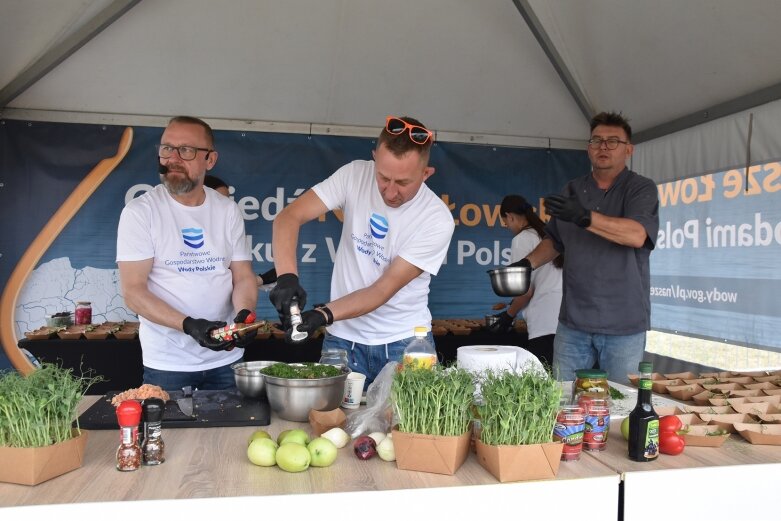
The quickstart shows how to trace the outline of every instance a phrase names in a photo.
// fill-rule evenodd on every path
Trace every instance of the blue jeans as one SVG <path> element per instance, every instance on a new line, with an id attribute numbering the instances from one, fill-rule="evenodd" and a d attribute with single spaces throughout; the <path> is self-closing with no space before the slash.
<path id="1" fill-rule="evenodd" d="M 143 383 L 159 386 L 168 391 L 177 391 L 188 385 L 194 390 L 224 390 L 236 387 L 234 373 L 229 364 L 227 365 L 203 371 L 188 372 L 180 371 L 168 371 L 155 369 L 144 366 Z M 241 359 L 233 363 L 241 362 Z"/>
<path id="2" fill-rule="evenodd" d="M 330 349 L 343 349 L 347 351 L 348 355 L 349 368 L 353 371 L 366 375 L 365 389 L 370 385 L 389 361 L 401 362 L 404 350 L 414 338 L 413 336 L 387 344 L 369 345 L 354 342 L 326 333 L 323 342 L 322 350 L 326 351 Z M 430 331 L 427 336 L 430 343 L 435 346 L 433 336 Z"/>
<path id="3" fill-rule="evenodd" d="M 575 371 L 581 369 L 591 369 L 598 361 L 598 367 L 608 373 L 608 378 L 613 381 L 628 384 L 627 374 L 637 373 L 639 363 L 642 359 L 645 348 L 646 338 L 646 332 L 627 335 L 610 335 L 584 332 L 570 328 L 559 322 L 554 340 L 553 371 L 559 381 L 570 381 L 575 379 Z"/>

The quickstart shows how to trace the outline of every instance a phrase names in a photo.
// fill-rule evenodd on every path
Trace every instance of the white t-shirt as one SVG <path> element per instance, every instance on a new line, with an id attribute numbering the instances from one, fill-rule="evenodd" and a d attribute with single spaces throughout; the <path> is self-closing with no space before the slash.
<path id="1" fill-rule="evenodd" d="M 116 261 L 136 261 L 154 258 L 147 286 L 151 292 L 174 308 L 191 317 L 230 322 L 234 312 L 231 299 L 233 290 L 230 262 L 251 260 L 242 217 L 234 201 L 205 186 L 206 196 L 204 203 L 195 207 L 182 205 L 170 196 L 165 186 L 161 184 L 145 194 L 129 202 L 122 211 L 118 228 Z M 243 349 L 237 348 L 230 351 L 215 351 L 202 347 L 191 337 L 179 331 L 155 323 L 141 316 L 139 333 L 145 366 L 159 370 L 178 371 L 201 371 L 226 365 L 243 357 Z"/>
<path id="2" fill-rule="evenodd" d="M 554 266 L 550 261 L 532 272 L 530 287 L 535 292 L 523 312 L 527 325 L 529 339 L 556 333 L 562 296 L 562 270 Z M 542 240 L 534 229 L 528 228 L 523 230 L 513 238 L 511 245 L 511 262 L 516 262 L 527 256 Z"/>
<path id="3" fill-rule="evenodd" d="M 370 345 L 388 343 L 412 336 L 414 326 L 430 325 L 431 314 L 428 308 L 428 297 L 431 275 L 436 275 L 445 258 L 454 229 L 453 217 L 445 204 L 423 183 L 415 197 L 398 208 L 391 208 L 385 205 L 377 186 L 374 161 L 357 160 L 343 166 L 328 178 L 313 187 L 314 192 L 330 210 L 341 208 L 344 212 L 344 221 L 339 245 L 336 255 L 331 285 L 331 300 L 335 300 L 345 295 L 369 286 L 379 279 L 396 257 L 400 257 L 424 271 L 401 289 L 384 304 L 372 312 L 359 317 L 336 322 L 327 329 L 332 334 L 351 341 Z"/>

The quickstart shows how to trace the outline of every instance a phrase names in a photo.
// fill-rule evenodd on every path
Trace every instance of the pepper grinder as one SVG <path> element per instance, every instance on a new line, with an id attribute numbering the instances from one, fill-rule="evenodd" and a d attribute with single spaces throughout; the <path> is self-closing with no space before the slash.
<path id="1" fill-rule="evenodd" d="M 143 462 L 144 465 L 158 465 L 164 462 L 165 458 L 164 454 L 165 446 L 162 436 L 162 420 L 164 408 L 164 401 L 158 398 L 149 398 L 144 400 L 143 405 L 144 439 L 141 446 Z"/>
<path id="2" fill-rule="evenodd" d="M 290 306 L 290 316 L 291 328 L 286 332 L 286 336 L 294 343 L 299 343 L 304 341 L 308 336 L 307 332 L 298 330 L 298 326 L 302 323 L 301 313 L 297 298 L 293 297 Z"/>

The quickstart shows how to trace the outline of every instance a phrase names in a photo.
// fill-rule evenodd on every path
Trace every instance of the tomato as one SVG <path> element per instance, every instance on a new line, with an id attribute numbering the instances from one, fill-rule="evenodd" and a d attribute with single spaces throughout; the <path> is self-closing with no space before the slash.
<path id="1" fill-rule="evenodd" d="M 678 417 L 671 415 L 663 416 L 659 421 L 659 430 L 660 434 L 666 432 L 671 432 L 676 433 L 683 429 L 683 425 L 681 421 Z"/>
<path id="2" fill-rule="evenodd" d="M 661 431 L 659 438 L 659 449 L 661 453 L 671 455 L 677 455 L 683 452 L 685 445 L 685 441 L 683 437 L 675 432 L 667 431 Z"/>

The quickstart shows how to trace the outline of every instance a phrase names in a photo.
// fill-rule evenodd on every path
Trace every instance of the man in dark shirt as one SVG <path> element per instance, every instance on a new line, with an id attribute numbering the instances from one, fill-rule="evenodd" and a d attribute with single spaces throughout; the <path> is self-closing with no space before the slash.
<path id="1" fill-rule="evenodd" d="M 559 380 L 574 380 L 574 370 L 598 367 L 608 372 L 608 378 L 626 383 L 628 373 L 635 373 L 645 350 L 646 332 L 650 327 L 650 280 L 649 255 L 655 245 L 659 224 L 657 187 L 653 181 L 627 169 L 625 163 L 632 155 L 631 128 L 623 116 L 615 113 L 600 113 L 592 119 L 588 151 L 593 170 L 585 176 L 571 180 L 558 195 L 547 196 L 544 207 L 551 218 L 546 227 L 546 237 L 528 256 L 516 264 L 538 267 L 566 252 L 563 276 L 563 296 L 554 346 L 553 370 Z"/>

